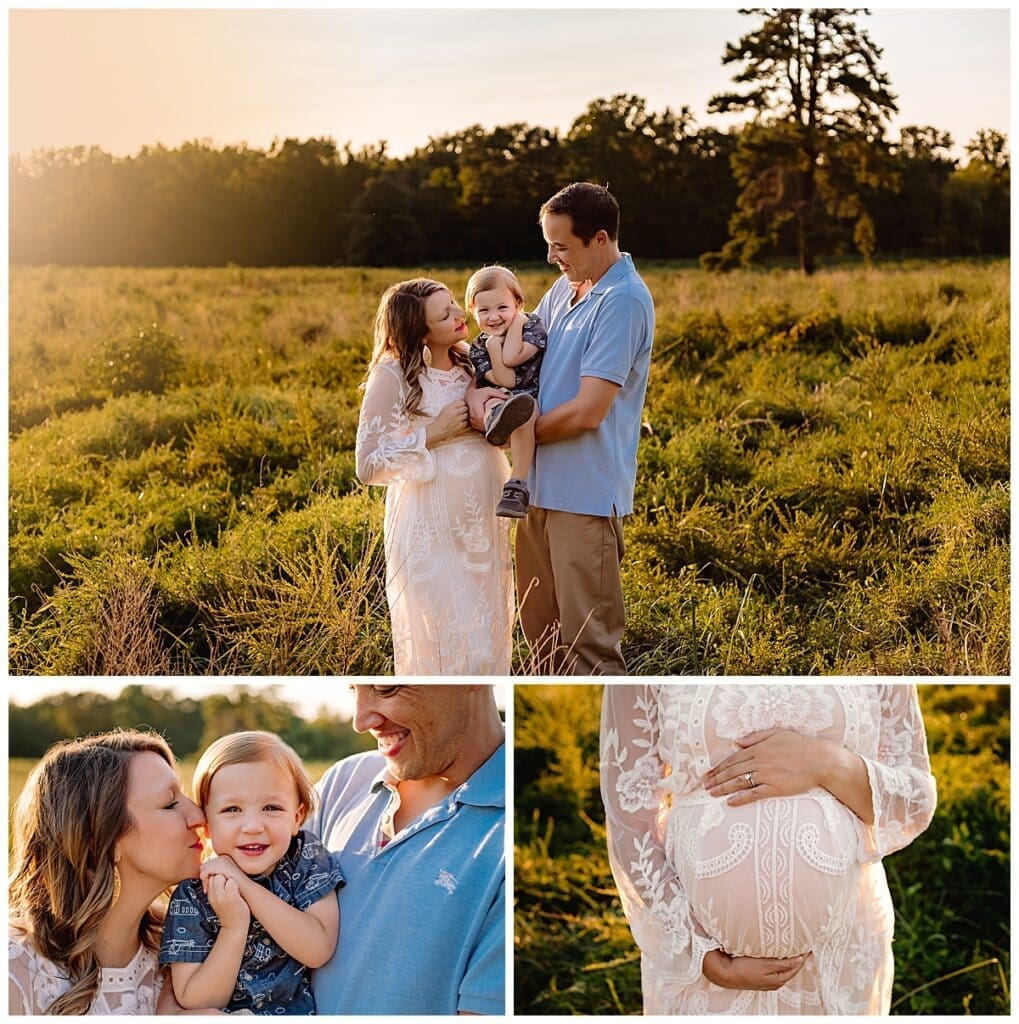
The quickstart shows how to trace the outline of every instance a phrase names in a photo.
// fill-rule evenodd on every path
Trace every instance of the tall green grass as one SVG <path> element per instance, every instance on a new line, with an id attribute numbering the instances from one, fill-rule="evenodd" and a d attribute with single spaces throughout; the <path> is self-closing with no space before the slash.
<path id="1" fill-rule="evenodd" d="M 1009 265 L 1000 262 L 903 264 L 822 272 L 807 280 L 787 271 L 737 273 L 723 277 L 672 264 L 643 268 L 656 303 L 658 323 L 623 579 L 629 622 L 623 648 L 632 673 L 850 673 L 1007 674 L 1009 665 Z M 94 269 L 14 267 L 11 272 L 10 397 L 10 629 L 12 670 L 18 673 L 386 673 L 392 666 L 380 544 L 383 492 L 356 482 L 353 456 L 359 399 L 375 305 L 387 284 L 416 272 L 436 276 L 461 294 L 470 268 L 411 271 L 342 269 Z M 531 306 L 555 277 L 549 268 L 521 270 Z M 516 671 L 532 668 L 518 640 Z"/>
<path id="2" fill-rule="evenodd" d="M 893 1012 L 933 1014 L 1008 1014 L 1010 945 L 1010 727 L 1008 686 L 922 685 L 920 693 L 933 769 L 938 782 L 938 806 L 931 827 L 907 848 L 885 860 L 895 911 Z M 517 686 L 515 692 L 515 1010 L 517 1014 L 639 1014 L 641 1010 L 639 956 L 623 916 L 608 863 L 598 777 L 599 686 Z"/>

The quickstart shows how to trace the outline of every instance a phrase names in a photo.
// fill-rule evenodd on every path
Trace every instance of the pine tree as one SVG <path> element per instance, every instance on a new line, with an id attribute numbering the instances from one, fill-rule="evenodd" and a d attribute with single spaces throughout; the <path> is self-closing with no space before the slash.
<path id="1" fill-rule="evenodd" d="M 741 190 L 730 226 L 730 238 L 720 253 L 707 254 L 705 264 L 721 269 L 747 263 L 768 243 L 777 246 L 792 233 L 802 272 L 813 273 L 818 249 L 841 223 L 857 222 L 868 216 L 859 196 L 862 186 L 879 184 L 887 174 L 887 148 L 883 139 L 885 120 L 897 110 L 887 75 L 878 68 L 881 51 L 853 19 L 863 11 L 852 9 L 747 9 L 740 13 L 761 17 L 762 23 L 734 44 L 727 44 L 722 64 L 744 63 L 733 80 L 747 89 L 712 97 L 709 112 L 751 112 L 754 120 L 742 130 L 732 166 Z M 856 235 L 869 240 L 865 225 Z"/>

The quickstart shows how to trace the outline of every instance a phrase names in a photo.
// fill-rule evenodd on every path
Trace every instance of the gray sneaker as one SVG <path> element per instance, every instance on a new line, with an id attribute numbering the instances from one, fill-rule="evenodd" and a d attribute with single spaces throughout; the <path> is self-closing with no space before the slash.
<path id="1" fill-rule="evenodd" d="M 535 408 L 535 401 L 529 394 L 524 393 L 513 396 L 494 408 L 486 420 L 485 435 L 489 443 L 497 447 L 504 445 L 514 430 L 528 421 Z"/>
<path id="2" fill-rule="evenodd" d="M 504 486 L 501 499 L 496 507 L 496 515 L 500 517 L 515 518 L 523 518 L 527 516 L 529 501 L 529 490 L 526 482 L 518 478 L 511 478 Z"/>

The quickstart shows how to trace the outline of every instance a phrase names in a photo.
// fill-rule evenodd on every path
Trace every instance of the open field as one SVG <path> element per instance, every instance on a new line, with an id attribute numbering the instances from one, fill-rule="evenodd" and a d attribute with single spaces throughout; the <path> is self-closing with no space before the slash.
<path id="1" fill-rule="evenodd" d="M 902 264 L 824 271 L 807 280 L 787 270 L 716 276 L 675 264 L 642 267 L 656 302 L 658 325 L 624 577 L 629 623 L 623 648 L 633 674 L 883 673 L 1006 674 L 1009 667 L 1009 271 L 1007 262 Z M 94 269 L 13 267 L 10 302 L 10 668 L 17 674 L 378 674 L 392 671 L 381 554 L 382 489 L 365 489 L 353 475 L 357 413 L 375 306 L 385 286 L 417 271 L 341 269 Z M 554 278 L 551 267 L 521 272 L 531 306 Z M 461 292 L 471 268 L 423 270 Z M 527 664 L 519 643 L 515 670 Z"/>
<path id="2" fill-rule="evenodd" d="M 1008 685 L 920 685 L 920 696 L 933 771 L 938 783 L 938 805 L 931 827 L 908 847 L 884 861 L 895 909 L 893 1014 L 1009 1014 L 1010 882 L 1010 718 Z M 607 859 L 598 770 L 600 686 L 516 686 L 515 697 L 515 1009 L 517 1014 L 638 1014 L 641 1006 L 639 955 L 623 915 Z"/>

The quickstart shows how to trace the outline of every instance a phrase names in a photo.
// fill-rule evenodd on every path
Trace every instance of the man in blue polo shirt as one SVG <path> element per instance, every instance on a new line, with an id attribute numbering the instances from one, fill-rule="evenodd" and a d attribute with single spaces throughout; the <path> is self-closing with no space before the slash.
<path id="1" fill-rule="evenodd" d="M 320 806 L 308 825 L 334 855 L 347 884 L 339 891 L 340 931 L 337 948 L 328 963 L 312 973 L 312 987 L 319 1015 L 392 1015 L 503 1014 L 505 1010 L 505 866 L 504 859 L 505 781 L 504 731 L 490 685 L 356 686 L 355 730 L 375 736 L 379 750 L 346 758 L 329 769 L 319 784 Z"/>
<path id="2" fill-rule="evenodd" d="M 539 387 L 540 416 L 536 422 L 537 451 L 530 478 L 531 508 L 516 533 L 517 588 L 522 630 L 543 671 L 625 675 L 626 669 L 620 646 L 625 620 L 619 565 L 624 551 L 621 519 L 632 511 L 637 449 L 648 377 L 655 319 L 652 299 L 629 254 L 619 251 L 619 206 L 607 188 L 582 181 L 565 187 L 540 207 L 539 219 L 551 262 L 563 273 L 535 309 L 549 333 Z"/>

